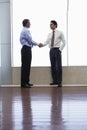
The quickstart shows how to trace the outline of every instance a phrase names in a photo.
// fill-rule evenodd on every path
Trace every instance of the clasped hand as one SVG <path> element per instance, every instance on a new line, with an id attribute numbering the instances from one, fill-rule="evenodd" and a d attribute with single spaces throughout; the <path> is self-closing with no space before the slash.
<path id="1" fill-rule="evenodd" d="M 43 47 L 43 44 L 41 43 L 39 43 L 38 47 Z"/>

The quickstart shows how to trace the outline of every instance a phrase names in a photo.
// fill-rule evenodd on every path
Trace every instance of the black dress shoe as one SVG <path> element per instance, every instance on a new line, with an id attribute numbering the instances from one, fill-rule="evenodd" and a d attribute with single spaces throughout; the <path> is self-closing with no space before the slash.
<path id="1" fill-rule="evenodd" d="M 34 85 L 30 83 L 26 83 L 30 86 L 32 86 Z"/>
<path id="2" fill-rule="evenodd" d="M 26 85 L 21 85 L 21 88 L 31 88 L 31 85 L 29 84 L 24 84 Z"/>
<path id="3" fill-rule="evenodd" d="M 51 85 L 58 85 L 58 83 L 54 82 L 52 83 L 49 84 Z"/>
<path id="4" fill-rule="evenodd" d="M 59 85 L 58 83 L 58 87 L 62 87 L 62 86 L 61 82 Z"/>

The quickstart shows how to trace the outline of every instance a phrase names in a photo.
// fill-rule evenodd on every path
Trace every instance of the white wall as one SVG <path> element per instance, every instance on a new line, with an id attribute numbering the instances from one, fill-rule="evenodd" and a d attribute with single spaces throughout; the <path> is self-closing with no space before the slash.
<path id="1" fill-rule="evenodd" d="M 87 66 L 71 66 L 69 67 L 65 66 L 64 68 L 63 66 L 63 86 L 75 86 L 73 85 L 80 86 L 87 86 Z M 50 82 L 52 82 L 51 77 L 50 67 L 33 67 L 32 66 L 31 71 L 30 81 L 36 85 L 49 85 Z M 12 72 L 13 72 L 12 76 L 13 80 L 12 85 L 20 85 L 20 69 L 21 71 L 20 67 L 13 67 Z"/>

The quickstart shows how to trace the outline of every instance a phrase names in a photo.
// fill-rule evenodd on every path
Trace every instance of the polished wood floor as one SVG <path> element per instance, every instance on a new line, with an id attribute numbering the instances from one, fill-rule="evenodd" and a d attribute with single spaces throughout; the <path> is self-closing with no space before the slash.
<path id="1" fill-rule="evenodd" d="M 0 87 L 0 130 L 87 130 L 87 87 L 64 87 L 60 88 L 52 87 L 33 87 L 29 89 L 28 88 L 12 87 Z"/>

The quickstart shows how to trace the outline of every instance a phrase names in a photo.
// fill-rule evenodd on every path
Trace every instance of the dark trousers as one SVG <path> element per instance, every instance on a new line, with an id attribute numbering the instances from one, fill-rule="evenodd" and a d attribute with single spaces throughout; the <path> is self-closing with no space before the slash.
<path id="1" fill-rule="evenodd" d="M 50 58 L 51 66 L 51 70 L 52 78 L 54 83 L 58 83 L 58 84 L 62 83 L 62 65 L 61 52 L 59 49 L 60 48 L 54 48 L 50 49 Z"/>
<path id="2" fill-rule="evenodd" d="M 25 45 L 24 45 L 21 50 L 21 64 L 22 62 L 21 69 L 21 85 L 25 85 L 25 84 L 29 83 L 30 79 L 30 75 L 31 63 L 32 55 L 31 48 Z"/>

